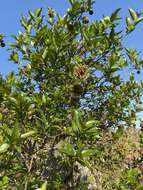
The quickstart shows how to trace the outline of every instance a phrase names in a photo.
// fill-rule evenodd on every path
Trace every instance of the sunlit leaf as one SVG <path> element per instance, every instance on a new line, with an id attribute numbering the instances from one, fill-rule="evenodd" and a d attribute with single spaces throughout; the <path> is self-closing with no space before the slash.
<path id="1" fill-rule="evenodd" d="M 6 143 L 5 143 L 1 145 L 0 146 L 0 153 L 4 153 L 9 149 L 10 145 Z"/>

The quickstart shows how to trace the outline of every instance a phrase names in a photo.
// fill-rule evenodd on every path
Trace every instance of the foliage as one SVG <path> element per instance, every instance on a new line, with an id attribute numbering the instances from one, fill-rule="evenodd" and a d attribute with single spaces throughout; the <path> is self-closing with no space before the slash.
<path id="1" fill-rule="evenodd" d="M 123 42 L 124 38 L 134 30 L 137 24 L 143 20 L 142 14 L 137 13 L 130 8 L 129 11 L 130 17 L 126 17 L 126 29 L 119 29 L 120 19 L 118 16 L 120 9 L 115 10 L 110 16 L 104 16 L 99 20 L 91 22 L 88 16 L 93 14 L 93 2 L 90 0 L 84 1 L 70 0 L 70 7 L 64 16 L 60 16 L 54 9 L 48 7 L 48 13 L 43 13 L 41 8 L 34 11 L 29 11 L 27 16 L 22 16 L 20 21 L 23 28 L 17 35 L 13 35 L 15 42 L 10 45 L 10 53 L 9 60 L 14 62 L 18 66 L 19 70 L 16 74 L 12 72 L 4 78 L 0 75 L 0 188 L 5 189 L 26 190 L 39 188 L 43 190 L 73 189 L 77 190 L 84 189 L 96 189 L 100 190 L 105 189 L 135 189 L 139 190 L 143 189 L 142 178 L 142 147 L 142 130 L 135 128 L 137 117 L 137 113 L 143 111 L 142 107 L 141 98 L 143 87 L 143 82 L 135 80 L 136 71 L 139 74 L 143 66 L 143 60 L 140 55 L 135 49 L 124 47 Z M 124 71 L 126 74 L 125 79 L 123 75 Z M 130 74 L 126 71 L 130 69 Z"/>

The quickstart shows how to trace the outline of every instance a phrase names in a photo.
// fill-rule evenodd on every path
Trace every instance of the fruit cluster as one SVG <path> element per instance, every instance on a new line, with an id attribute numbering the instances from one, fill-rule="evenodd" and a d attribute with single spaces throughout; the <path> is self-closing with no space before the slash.
<path id="1" fill-rule="evenodd" d="M 74 68 L 73 75 L 76 77 L 74 78 L 81 79 L 87 79 L 89 75 L 89 71 L 87 66 L 82 64 L 79 64 L 75 66 Z"/>

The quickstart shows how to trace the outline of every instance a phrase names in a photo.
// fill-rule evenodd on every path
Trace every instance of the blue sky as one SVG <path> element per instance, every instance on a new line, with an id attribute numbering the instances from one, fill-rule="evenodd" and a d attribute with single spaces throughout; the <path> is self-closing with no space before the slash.
<path id="1" fill-rule="evenodd" d="M 64 11 L 68 8 L 69 4 L 68 5 L 68 0 L 3 0 L 5 1 L 1 1 L 0 12 L 0 22 L 1 26 L 0 29 L 0 33 L 2 33 L 6 36 L 5 40 L 6 44 L 7 44 L 11 43 L 12 39 L 10 36 L 12 34 L 17 34 L 17 33 L 20 28 L 20 24 L 19 20 L 22 14 L 26 14 L 28 10 L 34 10 L 34 8 L 44 7 L 45 11 L 48 6 L 53 7 L 57 11 L 62 14 L 64 14 Z M 122 8 L 121 13 L 121 17 L 125 17 L 128 14 L 127 9 L 130 7 L 138 11 L 143 10 L 143 1 L 139 0 L 96 0 L 94 7 L 94 15 L 90 18 L 94 20 L 102 17 L 102 15 L 110 15 L 112 11 L 118 8 Z M 143 52 L 143 23 L 142 23 L 137 27 L 136 31 L 127 38 L 124 43 L 129 47 L 137 48 L 139 50 Z M 16 68 L 16 66 L 12 63 L 8 62 L 8 54 L 7 50 L 8 44 L 6 48 L 1 48 L 0 51 L 0 73 L 6 74 L 10 72 L 11 70 Z M 124 25 L 124 21 L 122 24 Z"/>

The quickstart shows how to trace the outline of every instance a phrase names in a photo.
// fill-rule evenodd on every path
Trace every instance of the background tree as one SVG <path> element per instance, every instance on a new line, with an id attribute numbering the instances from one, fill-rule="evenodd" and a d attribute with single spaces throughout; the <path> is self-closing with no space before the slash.
<path id="1" fill-rule="evenodd" d="M 84 1 L 70 0 L 71 6 L 65 15 L 61 16 L 51 8 L 48 9 L 48 13 L 42 14 L 42 8 L 38 9 L 33 12 L 29 11 L 27 16 L 22 16 L 21 23 L 23 30 L 13 37 L 15 41 L 10 47 L 10 60 L 18 64 L 19 70 L 16 76 L 13 72 L 4 79 L 1 76 L 0 83 L 0 88 L 1 92 L 0 107 L 1 111 L 0 118 L 1 139 L 0 140 L 0 156 L 1 184 L 2 189 L 35 189 L 44 183 L 42 188 L 55 189 L 90 189 L 143 189 L 141 176 L 142 172 L 142 142 L 141 131 L 134 128 L 136 123 L 137 118 L 136 113 L 142 111 L 141 101 L 140 100 L 142 93 L 143 83 L 135 80 L 135 71 L 139 74 L 143 64 L 143 60 L 135 49 L 129 49 L 123 46 L 123 39 L 132 32 L 137 24 L 143 20 L 142 14 L 137 14 L 134 10 L 129 9 L 130 17 L 126 17 L 126 27 L 125 31 L 119 30 L 119 18 L 118 14 L 120 9 L 115 10 L 110 16 L 104 16 L 102 19 L 91 22 L 88 16 L 94 13 L 92 8 L 93 2 L 90 0 Z M 126 79 L 123 78 L 122 72 L 130 67 L 132 72 L 127 74 Z M 130 141 L 134 135 L 137 137 L 131 144 Z"/>

